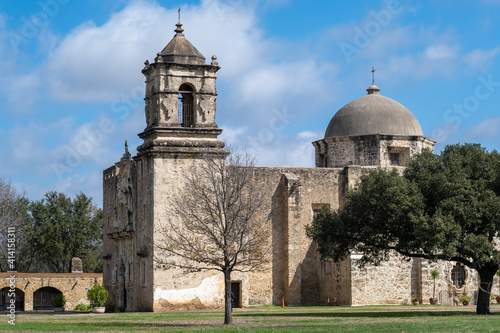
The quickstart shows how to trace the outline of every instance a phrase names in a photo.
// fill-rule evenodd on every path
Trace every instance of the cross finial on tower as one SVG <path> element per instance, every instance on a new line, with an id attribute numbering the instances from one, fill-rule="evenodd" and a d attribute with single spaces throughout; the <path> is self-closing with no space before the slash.
<path id="1" fill-rule="evenodd" d="M 372 71 L 371 69 L 372 77 L 372 85 L 374 85 L 374 76 L 375 70 L 373 66 L 372 67 Z"/>
<path id="2" fill-rule="evenodd" d="M 182 25 L 180 21 L 180 12 L 181 10 L 179 5 L 178 12 L 178 23 L 176 25 L 177 28 L 174 31 L 178 34 L 183 34 L 181 33 L 185 30 L 182 29 Z"/>
<path id="3" fill-rule="evenodd" d="M 125 140 L 125 152 L 122 157 L 121 160 L 122 161 L 130 160 L 131 158 L 131 154 L 129 153 L 128 146 L 128 142 L 129 141 Z"/>

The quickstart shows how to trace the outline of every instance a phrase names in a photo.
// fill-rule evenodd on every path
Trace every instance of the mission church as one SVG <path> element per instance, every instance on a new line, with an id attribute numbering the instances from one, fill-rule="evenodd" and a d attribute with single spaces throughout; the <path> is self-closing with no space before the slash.
<path id="1" fill-rule="evenodd" d="M 460 294 L 473 294 L 477 288 L 477 274 L 460 264 L 452 262 L 433 263 L 420 259 L 406 259 L 394 254 L 390 260 L 379 266 L 357 267 L 361 254 L 353 254 L 342 262 L 322 261 L 316 251 L 316 245 L 306 237 L 305 228 L 324 205 L 335 210 L 345 203 L 347 190 L 356 184 L 361 176 L 377 168 L 406 168 L 411 157 L 426 148 L 433 148 L 435 141 L 424 136 L 418 121 L 407 108 L 394 100 L 380 94 L 380 89 L 372 83 L 365 95 L 345 105 L 334 115 L 326 129 L 325 136 L 312 143 L 315 150 L 315 167 L 254 167 L 255 181 L 266 194 L 270 203 L 268 215 L 272 258 L 263 271 L 244 273 L 232 272 L 232 287 L 236 306 L 272 304 L 301 305 L 326 305 L 329 299 L 343 305 L 386 304 L 407 304 L 413 296 L 425 301 L 432 297 L 433 282 L 430 275 L 432 268 L 441 273 L 436 282 L 436 296 L 440 303 L 453 303 Z M 139 137 L 144 141 L 137 149 L 137 154 L 133 157 L 126 146 L 122 159 L 103 172 L 104 203 L 103 282 L 110 294 L 108 302 L 126 307 L 128 311 L 163 311 L 172 309 L 219 308 L 224 306 L 224 277 L 216 271 L 190 273 L 158 265 L 155 261 L 155 245 L 168 219 L 173 217 L 173 193 L 183 187 L 183 175 L 201 160 L 206 153 L 225 154 L 225 144 L 217 138 L 222 132 L 215 122 L 216 108 L 216 73 L 220 68 L 214 55 L 208 65 L 205 58 L 186 38 L 179 21 L 173 38 L 151 63 L 146 61 L 142 73 L 146 76 L 145 107 L 146 127 Z"/>

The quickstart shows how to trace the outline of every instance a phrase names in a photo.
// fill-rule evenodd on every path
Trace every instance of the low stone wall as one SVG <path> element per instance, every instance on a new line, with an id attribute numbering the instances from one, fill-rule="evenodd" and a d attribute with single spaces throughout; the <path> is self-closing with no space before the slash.
<path id="1" fill-rule="evenodd" d="M 61 291 L 66 300 L 66 304 L 65 308 L 72 311 L 76 305 L 80 303 L 89 304 L 87 297 L 87 290 L 91 288 L 96 284 L 103 284 L 103 279 L 102 274 L 92 273 L 17 273 L 13 274 L 9 273 L 0 273 L 0 289 L 6 288 L 11 288 L 11 281 L 14 282 L 15 288 L 24 293 L 24 311 L 32 311 L 33 307 L 34 293 L 41 288 L 46 287 L 51 287 Z"/>

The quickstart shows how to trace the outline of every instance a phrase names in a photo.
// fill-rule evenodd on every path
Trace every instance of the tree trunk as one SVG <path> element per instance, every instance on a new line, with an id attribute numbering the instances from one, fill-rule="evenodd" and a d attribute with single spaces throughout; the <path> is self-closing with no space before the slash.
<path id="1" fill-rule="evenodd" d="M 480 279 L 479 283 L 478 292 L 477 306 L 476 311 L 477 314 L 490 314 L 490 295 L 492 287 L 493 281 L 494 276 L 498 269 L 498 267 L 484 267 L 478 271 Z"/>
<path id="2" fill-rule="evenodd" d="M 224 270 L 225 288 L 225 315 L 224 324 L 227 325 L 232 325 L 232 307 L 231 286 L 231 272 L 227 269 L 225 272 Z"/>

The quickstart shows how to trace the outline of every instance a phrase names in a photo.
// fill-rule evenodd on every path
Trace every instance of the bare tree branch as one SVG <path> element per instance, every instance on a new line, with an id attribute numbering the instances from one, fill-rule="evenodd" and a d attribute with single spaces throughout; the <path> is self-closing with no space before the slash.
<path id="1" fill-rule="evenodd" d="M 227 307 L 230 294 L 230 276 L 232 271 L 247 272 L 258 269 L 269 261 L 270 247 L 270 231 L 268 212 L 268 205 L 263 192 L 254 180 L 254 159 L 247 154 L 233 154 L 228 157 L 207 155 L 193 166 L 184 179 L 184 187 L 180 186 L 174 194 L 172 214 L 168 214 L 169 218 L 161 232 L 162 240 L 155 245 L 155 261 L 168 267 L 176 267 L 192 271 L 209 270 L 217 270 L 224 273 L 226 288 L 226 317 L 228 313 Z"/>

